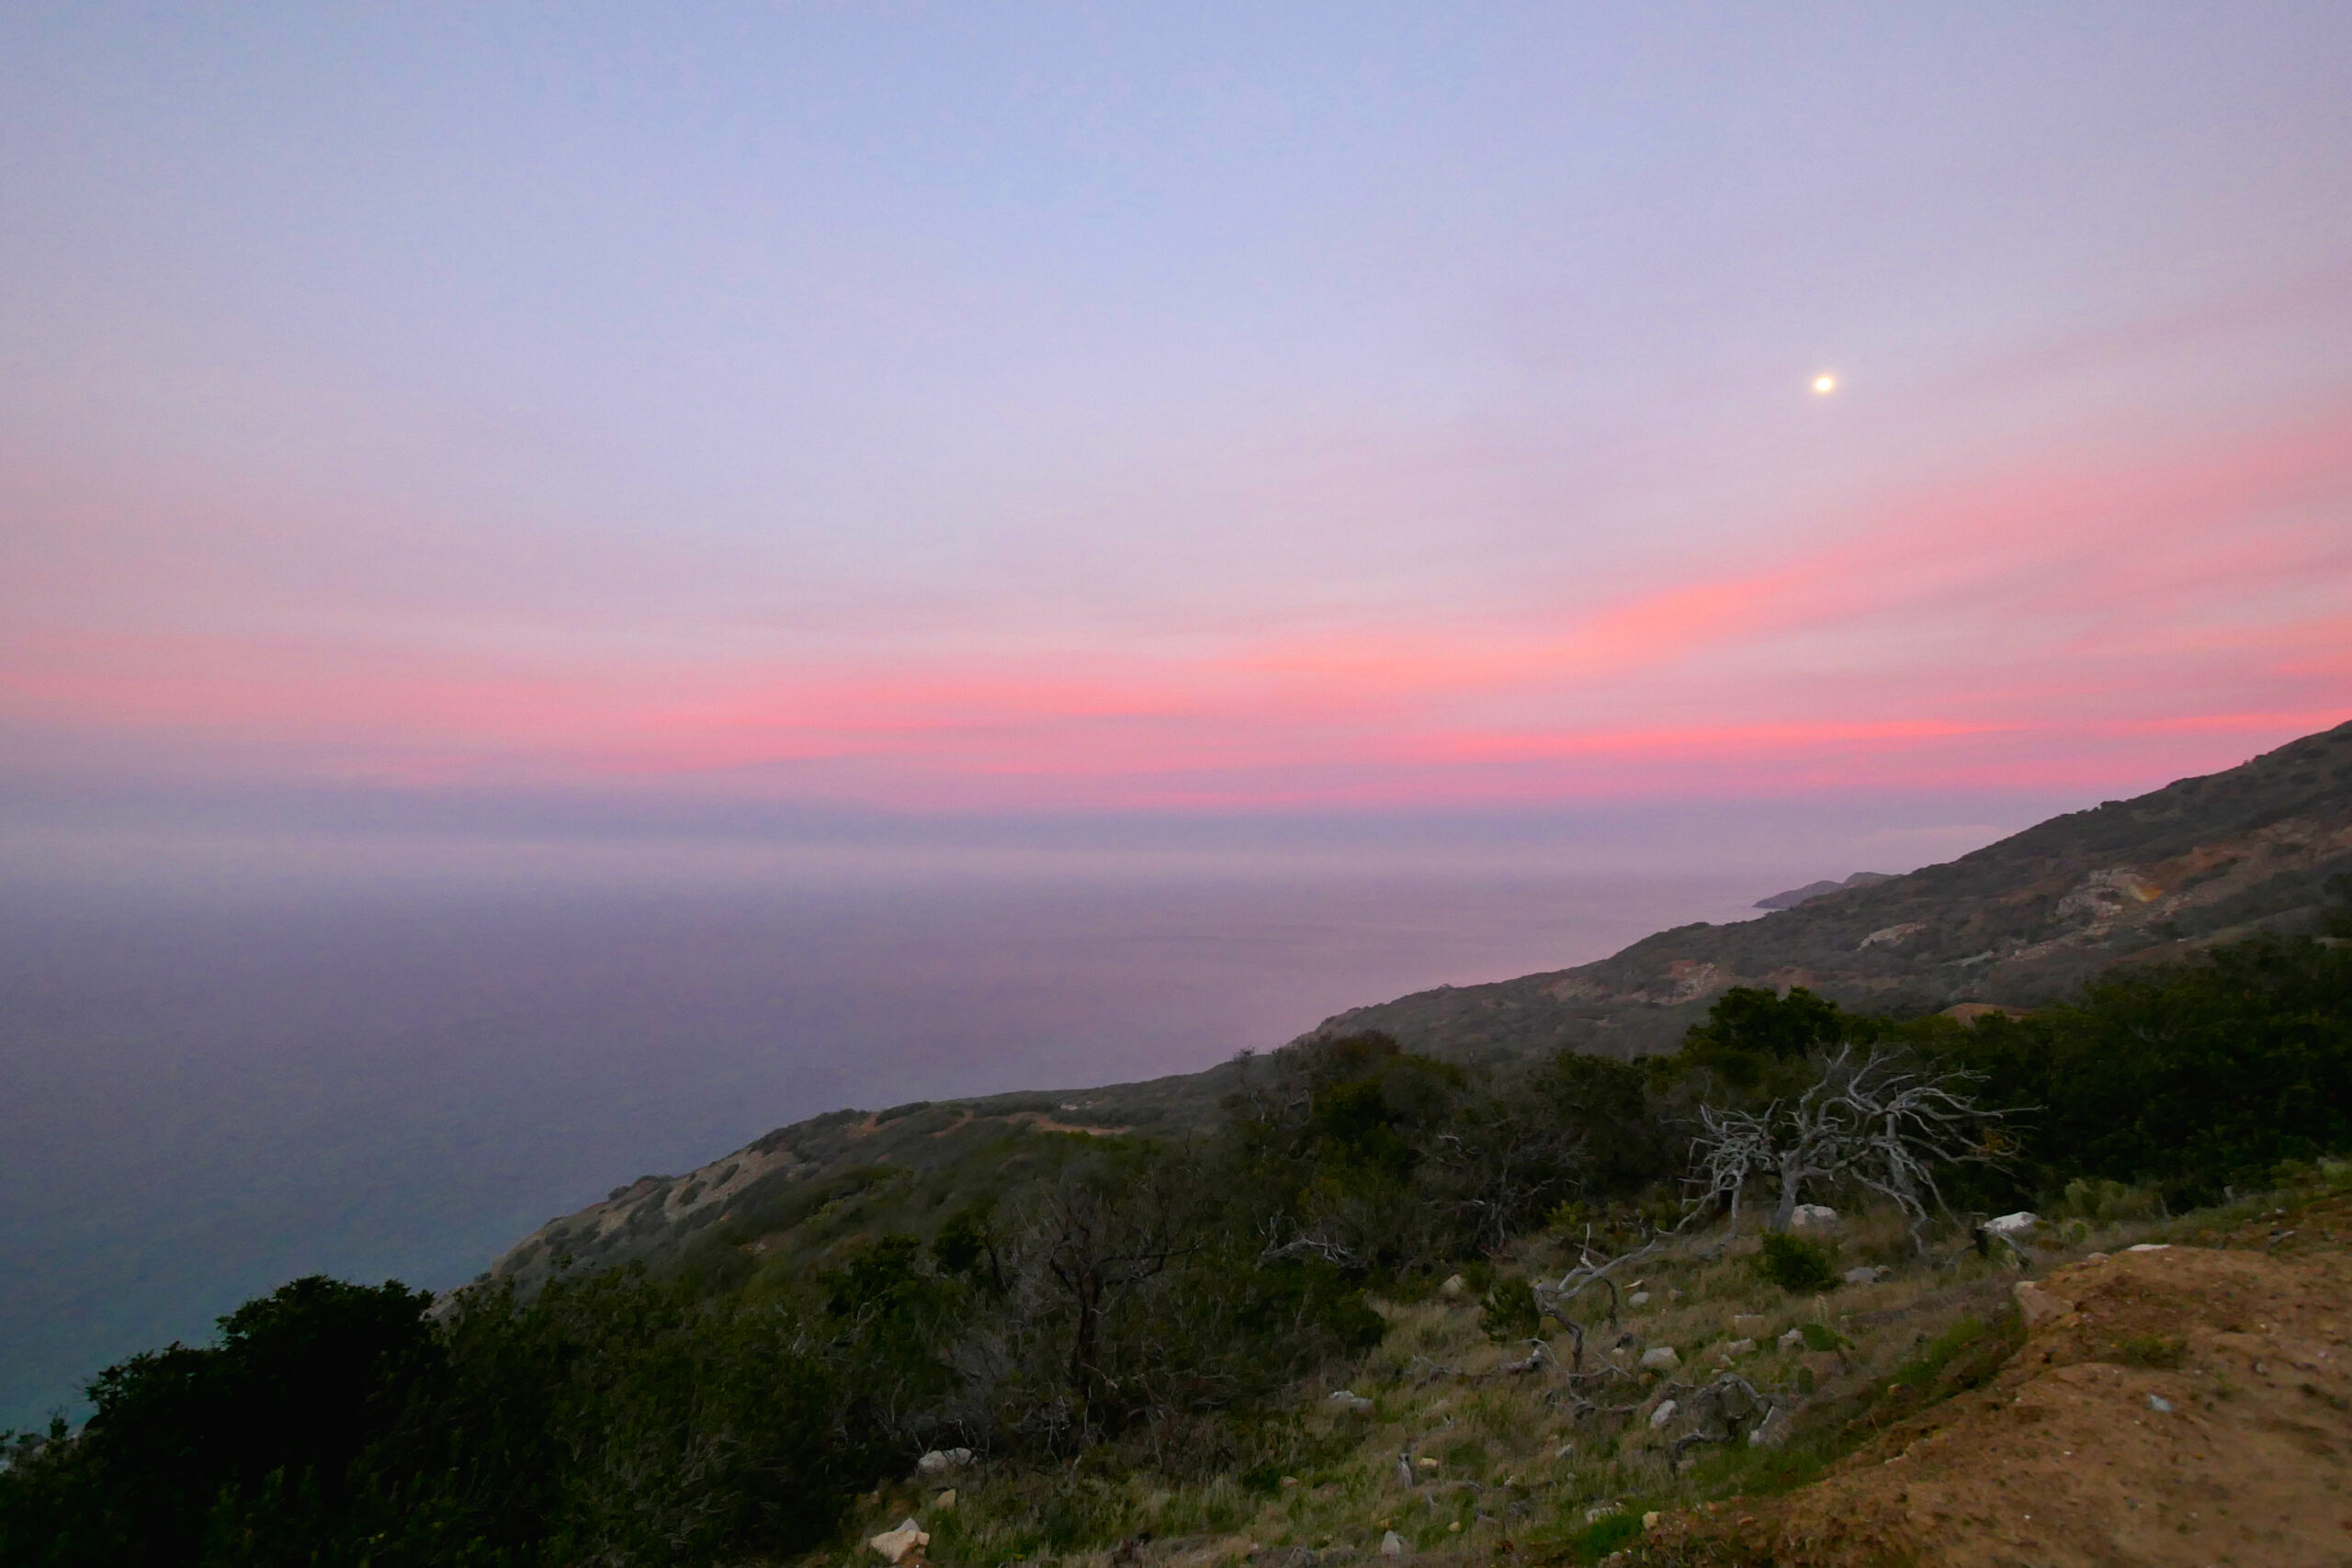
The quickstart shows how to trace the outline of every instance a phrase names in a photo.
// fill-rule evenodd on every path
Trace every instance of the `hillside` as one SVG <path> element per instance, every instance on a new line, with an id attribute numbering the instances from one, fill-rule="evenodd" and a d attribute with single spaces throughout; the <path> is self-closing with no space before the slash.
<path id="1" fill-rule="evenodd" d="M 1440 988 L 1340 1014 L 1317 1028 L 1311 1038 L 1380 1029 L 1411 1048 L 1461 1058 L 1569 1048 L 1623 1055 L 1668 1048 L 1730 985 L 1804 986 L 1851 1007 L 1910 1015 L 1972 1000 L 2029 1007 L 2054 1000 L 2113 962 L 2169 957 L 2260 930 L 2301 931 L 2315 918 L 2328 877 L 2352 870 L 2352 723 L 2291 743 L 2222 773 L 2178 781 L 2149 795 L 2059 817 L 1945 864 L 1815 897 L 1754 920 L 1723 926 L 1700 924 L 1662 931 L 1595 964 L 1480 986 Z"/>
<path id="2" fill-rule="evenodd" d="M 2352 870 L 2352 723 L 2291 743 L 2229 771 L 2055 818 L 1954 861 L 1884 880 L 1855 883 L 1751 921 L 1665 931 L 1595 964 L 1487 985 L 1441 988 L 1339 1014 L 1302 1039 L 1381 1030 L 1417 1052 L 1464 1062 L 1573 1049 L 1622 1056 L 1668 1049 L 1729 986 L 1806 986 L 1856 1008 L 1915 1015 L 1968 1001 L 2029 1006 L 2052 1000 L 2111 963 L 2165 958 L 2262 930 L 2302 931 L 2315 919 L 2330 876 Z M 539 1278 L 558 1264 L 816 1254 L 849 1234 L 895 1228 L 928 1233 L 927 1216 L 1053 1168 L 1086 1135 L 1137 1131 L 1175 1137 L 1208 1126 L 1238 1070 L 1230 1064 L 1205 1073 L 1076 1091 L 1023 1093 L 831 1114 L 785 1127 L 684 1176 L 649 1176 L 526 1237 L 493 1264 L 490 1277 Z"/>
<path id="3" fill-rule="evenodd" d="M 2340 1309 L 2352 1280 L 2352 1258 L 2337 1238 L 2352 1207 L 2339 1196 L 2255 1213 L 2220 1233 L 2181 1225 L 2131 1249 L 2052 1254 L 2041 1278 L 2016 1285 L 2025 1341 L 1996 1376 L 1946 1402 L 1908 1412 L 1892 1399 L 1823 1481 L 1779 1497 L 1751 1497 L 1672 1513 L 1630 1556 L 1644 1568 L 1797 1562 L 1838 1568 L 1897 1562 L 1930 1568 L 1994 1568 L 2000 1564 L 2312 1564 L 2341 1562 L 2352 1516 L 2343 1503 L 2346 1445 L 2352 1433 Z"/>

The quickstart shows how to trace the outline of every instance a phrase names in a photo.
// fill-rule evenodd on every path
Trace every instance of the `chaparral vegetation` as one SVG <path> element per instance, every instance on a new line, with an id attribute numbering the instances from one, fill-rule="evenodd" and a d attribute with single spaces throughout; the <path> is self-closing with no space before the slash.
<path id="1" fill-rule="evenodd" d="M 1914 1402 L 1984 1377 L 2015 1342 L 2001 1281 L 2032 1253 L 2018 1230 L 1976 1229 L 1986 1214 L 2038 1209 L 2040 1246 L 2073 1247 L 2319 1172 L 2352 1138 L 2352 951 L 2337 937 L 2260 937 L 2177 964 L 2111 975 L 2059 1008 L 1968 1021 L 1857 1015 L 1804 991 L 1730 990 L 1674 1054 L 1625 1062 L 1581 1054 L 1474 1067 L 1411 1054 L 1377 1033 L 1322 1041 L 1243 1062 L 1213 1132 L 1178 1139 L 1034 1134 L 990 1182 L 965 1177 L 923 1196 L 885 1172 L 834 1186 L 811 1215 L 833 1239 L 817 1255 L 715 1239 L 671 1261 L 489 1281 L 439 1301 L 402 1287 L 300 1279 L 223 1318 L 216 1343 L 143 1353 L 96 1376 L 83 1428 L 17 1435 L 0 1487 L 0 1558 L 13 1564 L 715 1564 L 866 1551 L 862 1537 L 913 1516 L 937 1561 L 1032 1561 L 1193 1539 L 1329 1552 L 1490 1548 L 1503 1533 L 1558 1555 L 1596 1555 L 1639 1532 L 1631 1508 L 1801 1481 L 1849 1439 L 1840 1377 L 1860 1367 Z"/>

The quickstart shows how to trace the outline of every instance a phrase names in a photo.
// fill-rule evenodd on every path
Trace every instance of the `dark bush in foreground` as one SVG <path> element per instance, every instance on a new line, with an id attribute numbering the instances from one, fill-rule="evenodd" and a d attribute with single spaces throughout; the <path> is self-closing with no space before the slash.
<path id="1" fill-rule="evenodd" d="M 1757 1271 L 1769 1281 L 1792 1293 L 1816 1292 L 1831 1288 L 1839 1281 L 1833 1258 L 1825 1246 L 1783 1233 L 1765 1235 L 1756 1261 Z"/>

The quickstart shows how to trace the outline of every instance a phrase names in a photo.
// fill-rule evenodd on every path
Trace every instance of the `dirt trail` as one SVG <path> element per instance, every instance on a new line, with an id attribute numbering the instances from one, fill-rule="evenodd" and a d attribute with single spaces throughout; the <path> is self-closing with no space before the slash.
<path id="1" fill-rule="evenodd" d="M 2130 1564 L 2300 1568 L 2352 1563 L 2352 1258 L 2333 1238 L 2352 1226 L 2352 1206 L 2337 1201 L 2298 1212 L 2291 1238 L 2271 1245 L 2261 1226 L 2222 1249 L 2182 1245 L 2063 1268 L 2021 1292 L 2030 1324 L 2028 1342 L 1995 1381 L 1881 1435 L 1817 1483 L 1768 1503 L 1734 1502 L 1664 1522 L 1634 1555 L 1655 1563 L 1748 1563 L 1994 1568 Z"/>

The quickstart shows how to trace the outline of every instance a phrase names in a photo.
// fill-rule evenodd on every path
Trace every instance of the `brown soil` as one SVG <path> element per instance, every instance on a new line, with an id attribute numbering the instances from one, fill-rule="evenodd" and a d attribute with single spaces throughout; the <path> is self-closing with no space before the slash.
<path id="1" fill-rule="evenodd" d="M 2334 1238 L 2352 1229 L 2352 1203 L 2340 1199 L 2254 1224 L 2217 1247 L 2178 1246 L 2064 1267 L 2035 1284 L 2047 1297 L 2023 1347 L 1994 1382 L 1883 1432 L 1818 1483 L 1772 1501 L 1736 1501 L 1662 1521 L 1631 1556 L 1656 1564 L 1770 1563 L 1779 1568 L 1911 1564 L 1954 1568 L 2132 1564 L 2298 1568 L 2352 1563 L 2352 1258 Z"/>

